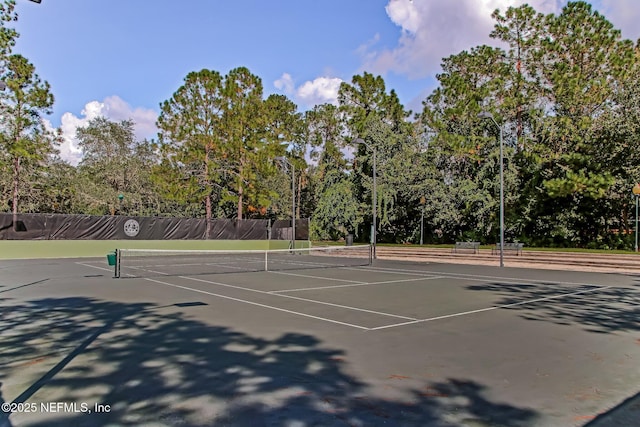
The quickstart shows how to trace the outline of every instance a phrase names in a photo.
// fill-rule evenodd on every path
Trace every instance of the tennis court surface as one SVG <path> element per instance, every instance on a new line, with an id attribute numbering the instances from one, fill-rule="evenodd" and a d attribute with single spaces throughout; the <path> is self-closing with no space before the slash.
<path id="1" fill-rule="evenodd" d="M 216 271 L 202 270 L 197 262 L 183 260 L 145 264 L 135 261 L 121 268 L 119 280 L 112 278 L 115 269 L 101 259 L 32 260 L 0 261 L 0 401 L 15 409 L 0 425 L 13 426 L 600 426 L 612 408 L 640 392 L 640 278 L 624 275 L 384 261 L 362 262 L 367 255 L 332 253 L 310 261 L 301 252 L 291 261 L 277 261 L 271 269 L 261 254 L 238 262 L 228 258 L 209 263 Z"/>

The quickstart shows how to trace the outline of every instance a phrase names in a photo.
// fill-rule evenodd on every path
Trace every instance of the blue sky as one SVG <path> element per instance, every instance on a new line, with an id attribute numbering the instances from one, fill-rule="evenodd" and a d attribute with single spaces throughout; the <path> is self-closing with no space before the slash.
<path id="1" fill-rule="evenodd" d="M 493 24 L 489 16 L 493 9 L 522 4 L 519 0 L 136 0 L 42 0 L 41 4 L 17 0 L 18 21 L 16 27 L 21 35 L 14 51 L 24 55 L 35 64 L 37 73 L 51 84 L 56 100 L 53 114 L 48 118 L 52 126 L 63 128 L 67 140 L 61 148 L 61 155 L 73 163 L 82 155 L 74 146 L 75 129 L 98 114 L 117 120 L 132 118 L 137 124 L 136 131 L 139 138 L 154 138 L 156 131 L 154 125 L 161 102 L 171 97 L 189 72 L 206 68 L 224 72 L 242 65 L 262 79 L 265 93 L 286 93 L 303 111 L 318 103 L 334 101 L 338 84 L 365 70 L 384 77 L 388 89 L 395 89 L 403 104 L 413 110 L 419 109 L 421 100 L 433 89 L 441 58 L 479 44 L 489 42 L 488 34 Z M 623 36 L 636 40 L 640 35 L 635 23 L 640 17 L 640 4 L 635 0 L 601 0 L 592 3 L 623 31 Z M 560 0 L 529 0 L 530 4 L 543 13 L 556 12 L 567 2 Z"/>

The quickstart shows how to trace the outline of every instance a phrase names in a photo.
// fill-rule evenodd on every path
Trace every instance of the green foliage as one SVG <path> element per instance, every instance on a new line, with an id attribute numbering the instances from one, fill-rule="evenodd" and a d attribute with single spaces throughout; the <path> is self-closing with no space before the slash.
<path id="1" fill-rule="evenodd" d="M 16 40 L 18 37 L 17 31 L 13 28 L 5 26 L 9 23 L 17 21 L 17 15 L 15 12 L 15 0 L 3 0 L 0 4 L 0 57 L 3 62 L 10 53 L 15 45 Z"/>
<path id="2" fill-rule="evenodd" d="M 266 185 L 277 171 L 274 158 L 285 154 L 285 144 L 291 144 L 293 151 L 291 157 L 299 166 L 299 170 L 305 170 L 302 159 L 296 160 L 296 147 L 302 133 L 302 120 L 295 105 L 284 96 L 273 95 L 264 100 L 261 80 L 246 68 L 241 67 L 232 70 L 225 76 L 215 71 L 207 70 L 191 73 L 186 77 L 184 85 L 170 99 L 162 104 L 162 111 L 159 118 L 161 162 L 154 169 L 154 177 L 164 197 L 179 204 L 195 206 L 201 202 L 204 206 L 206 218 L 211 218 L 215 214 L 225 216 L 233 215 L 231 206 L 235 204 L 235 216 L 240 220 L 245 214 L 252 215 L 269 206 L 274 195 Z"/>
<path id="3" fill-rule="evenodd" d="M 29 174 L 21 175 L 29 169 L 37 170 L 42 167 L 48 156 L 55 153 L 55 146 L 58 141 L 57 136 L 46 129 L 41 119 L 43 114 L 49 113 L 54 101 L 48 82 L 43 82 L 35 72 L 35 67 L 23 56 L 14 54 L 7 57 L 6 71 L 2 77 L 8 89 L 0 94 L 0 149 L 4 162 L 10 163 L 11 185 L 11 193 L 10 206 L 15 216 L 19 211 L 21 202 L 24 198 L 24 186 L 34 183 L 24 180 Z"/>
<path id="4" fill-rule="evenodd" d="M 362 213 L 364 206 L 358 202 L 354 188 L 348 177 L 344 175 L 340 176 L 338 172 L 333 171 L 329 173 L 329 178 L 334 184 L 330 186 L 320 195 L 317 207 L 312 217 L 311 226 L 312 239 L 319 240 L 336 240 L 343 237 L 348 233 L 356 234 L 358 229 L 362 222 Z"/>
<path id="5" fill-rule="evenodd" d="M 558 178 L 547 180 L 542 184 L 551 198 L 564 197 L 574 194 L 581 193 L 593 199 L 600 199 L 606 196 L 610 187 L 614 184 L 614 179 L 608 171 L 601 175 L 581 170 L 576 172 L 568 170 L 564 178 Z"/>
<path id="6" fill-rule="evenodd" d="M 400 187 L 393 185 L 397 181 L 398 175 L 408 178 L 406 168 L 398 168 L 398 159 L 404 155 L 406 145 L 411 141 L 413 128 L 407 120 L 410 113 L 406 111 L 399 101 L 396 93 L 392 90 L 387 93 L 384 81 L 380 76 L 375 77 L 366 72 L 361 76 L 353 76 L 352 84 L 342 83 L 338 95 L 342 115 L 349 141 L 360 137 L 365 143 L 352 147 L 356 150 L 353 168 L 355 174 L 353 178 L 360 204 L 371 206 L 373 194 L 373 155 L 375 150 L 377 157 L 377 210 L 380 226 L 389 230 L 389 237 L 383 231 L 378 234 L 383 239 L 404 239 L 407 232 L 400 224 L 409 219 L 403 202 L 400 198 Z M 363 225 L 361 235 L 367 235 L 371 229 L 371 222 L 365 221 Z"/>
<path id="7" fill-rule="evenodd" d="M 132 215 L 156 215 L 159 208 L 150 174 L 152 166 L 156 163 L 156 156 L 150 143 L 137 141 L 134 132 L 134 123 L 130 120 L 115 122 L 102 117 L 94 118 L 84 127 L 78 129 L 76 133 L 79 147 L 83 150 L 83 158 L 77 168 L 78 178 L 86 183 L 78 191 L 83 203 L 90 212 L 100 214 L 112 214 L 116 213 Z M 124 199 L 119 202 L 118 195 L 123 195 Z"/>

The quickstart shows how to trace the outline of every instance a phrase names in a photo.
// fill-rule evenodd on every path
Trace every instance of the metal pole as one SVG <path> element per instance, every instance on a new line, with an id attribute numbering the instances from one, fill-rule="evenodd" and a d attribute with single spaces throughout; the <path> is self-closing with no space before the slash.
<path id="1" fill-rule="evenodd" d="M 295 242 L 296 238 L 295 229 L 295 219 L 296 221 L 295 215 L 296 211 L 295 198 L 295 166 L 290 162 L 292 169 L 292 249 L 295 249 Z"/>
<path id="2" fill-rule="evenodd" d="M 638 196 L 636 193 L 636 244 L 635 249 L 636 247 L 636 252 L 638 252 Z"/>
<path id="3" fill-rule="evenodd" d="M 373 210 L 372 208 L 373 214 L 373 259 L 376 259 L 376 254 L 377 232 L 377 214 L 376 210 L 377 206 L 377 193 L 376 178 L 377 174 L 376 165 L 376 151 L 375 147 L 372 147 L 373 155 Z"/>
<path id="4" fill-rule="evenodd" d="M 499 127 L 500 133 L 500 267 L 504 267 L 504 204 L 504 190 L 503 153 L 503 134 L 502 127 L 498 125 L 494 119 L 494 123 Z"/>
<path id="5" fill-rule="evenodd" d="M 373 180 L 372 199 L 372 227 L 371 234 L 372 258 L 376 259 L 377 228 L 377 214 L 376 210 L 377 204 L 377 186 L 376 182 L 377 178 L 376 154 L 376 150 L 374 146 L 367 143 L 361 138 L 356 138 L 353 142 L 358 144 L 362 144 L 366 147 L 372 151 L 373 159 L 373 167 L 372 176 Z"/>
<path id="6" fill-rule="evenodd" d="M 421 215 L 420 234 L 420 245 L 423 245 L 423 240 L 424 222 L 424 206 L 423 204 L 421 211 Z"/>
<path id="7" fill-rule="evenodd" d="M 499 125 L 491 113 L 484 111 L 477 115 L 479 118 L 490 119 L 495 125 L 499 129 L 500 147 L 499 172 L 500 170 L 500 220 L 500 267 L 504 267 L 504 161 L 503 138 L 503 131 L 502 126 Z"/>

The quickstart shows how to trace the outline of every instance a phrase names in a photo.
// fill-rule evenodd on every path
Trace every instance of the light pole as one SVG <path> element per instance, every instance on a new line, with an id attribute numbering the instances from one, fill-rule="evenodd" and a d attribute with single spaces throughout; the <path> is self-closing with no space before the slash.
<path id="1" fill-rule="evenodd" d="M 353 143 L 365 145 L 368 149 L 372 151 L 373 166 L 372 175 L 373 184 L 372 185 L 372 235 L 371 239 L 372 247 L 372 253 L 373 259 L 376 259 L 377 226 L 377 214 L 376 210 L 377 202 L 377 193 L 376 178 L 377 174 L 376 165 L 376 148 L 366 142 L 361 138 L 356 138 Z"/>
<path id="2" fill-rule="evenodd" d="M 295 213 L 296 209 L 295 200 L 295 167 L 292 162 L 291 162 L 284 156 L 279 156 L 275 159 L 291 167 L 292 175 L 292 217 L 292 229 L 291 250 L 295 249 Z"/>
<path id="3" fill-rule="evenodd" d="M 123 214 L 122 209 L 124 196 L 123 194 L 119 194 L 118 196 L 119 204 L 119 215 L 121 215 Z"/>
<path id="4" fill-rule="evenodd" d="M 504 162 L 503 157 L 503 131 L 501 126 L 496 121 L 491 113 L 484 111 L 477 116 L 480 118 L 491 120 L 499 130 L 500 154 L 499 164 L 500 182 L 500 226 L 500 268 L 504 267 L 504 177 L 503 166 Z"/>
<path id="5" fill-rule="evenodd" d="M 424 224 L 424 208 L 426 201 L 426 199 L 423 195 L 420 200 L 421 208 L 421 215 L 420 234 L 420 245 L 423 245 Z"/>
<path id="6" fill-rule="evenodd" d="M 640 194 L 640 184 L 636 184 L 632 189 L 632 191 L 635 196 L 635 248 L 635 252 L 638 252 L 638 201 Z"/>

